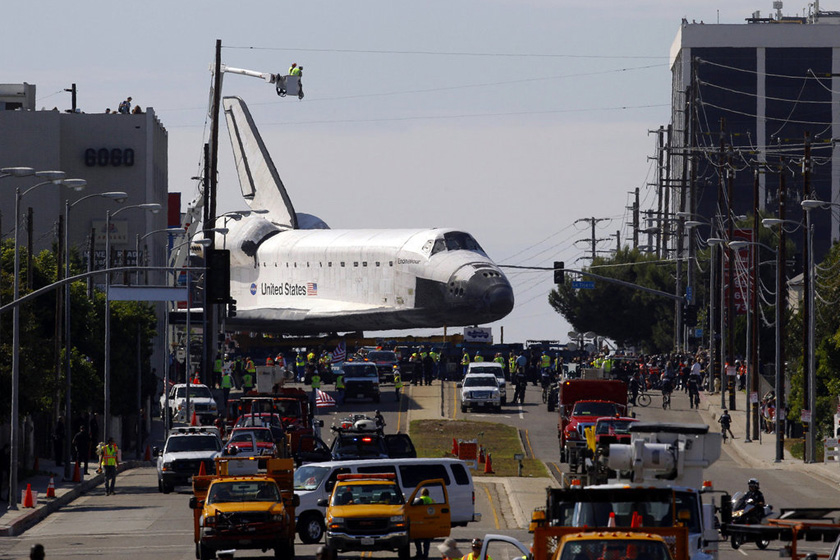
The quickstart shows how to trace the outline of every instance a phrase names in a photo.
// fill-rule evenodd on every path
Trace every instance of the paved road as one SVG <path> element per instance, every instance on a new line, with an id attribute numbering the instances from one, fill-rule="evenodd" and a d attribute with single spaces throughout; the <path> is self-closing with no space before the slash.
<path id="1" fill-rule="evenodd" d="M 21 536 L 0 539 L 0 558 L 25 558 L 32 543 L 39 542 L 45 545 L 48 558 L 87 558 L 100 556 L 139 559 L 193 559 L 191 512 L 187 505 L 190 495 L 187 489 L 167 495 L 157 493 L 155 470 L 147 467 L 128 471 L 120 475 L 117 495 L 105 497 L 100 487 L 53 514 Z M 341 412 L 328 409 L 318 412 L 327 427 L 337 418 L 349 412 L 372 412 L 376 407 L 384 413 L 389 431 L 407 431 L 409 417 L 441 417 L 441 402 L 444 417 L 457 419 L 467 418 L 508 423 L 523 431 L 526 451 L 551 465 L 557 465 L 556 412 L 548 412 L 536 387 L 528 386 L 525 405 L 507 406 L 501 414 L 462 413 L 456 405 L 457 389 L 449 383 L 441 394 L 440 388 L 409 388 L 399 406 L 387 392 L 378 405 L 367 402 L 351 402 L 341 407 Z M 725 447 L 722 458 L 708 472 L 717 489 L 739 490 L 750 476 L 758 476 L 768 500 L 778 507 L 797 505 L 840 505 L 840 492 L 835 484 L 801 470 L 769 466 L 756 469 L 733 444 Z M 526 502 L 520 491 L 513 492 L 498 479 L 476 476 L 476 508 L 484 519 L 465 528 L 455 528 L 452 533 L 466 553 L 470 538 L 492 532 L 504 533 L 530 543 L 530 537 L 517 517 L 516 507 L 530 511 L 534 501 Z M 657 396 L 650 408 L 635 410 L 641 419 L 714 423 L 712 406 L 703 406 L 700 412 L 689 409 L 685 395 L 675 394 L 673 410 L 663 411 Z M 766 552 L 748 544 L 735 552 L 724 542 L 721 547 L 721 560 L 742 560 L 743 556 L 766 560 L 779 557 L 779 546 L 771 546 Z M 317 546 L 297 544 L 298 558 L 314 558 Z M 243 551 L 236 558 L 262 558 L 272 556 L 271 552 Z M 371 554 L 346 554 L 344 558 L 395 557 L 394 553 L 375 553 Z M 511 551 L 490 551 L 495 560 L 509 560 L 515 556 Z M 809 543 L 814 549 L 825 552 L 829 545 Z M 330 441 L 328 429 L 323 439 Z M 542 488 L 535 488 L 538 497 Z"/>

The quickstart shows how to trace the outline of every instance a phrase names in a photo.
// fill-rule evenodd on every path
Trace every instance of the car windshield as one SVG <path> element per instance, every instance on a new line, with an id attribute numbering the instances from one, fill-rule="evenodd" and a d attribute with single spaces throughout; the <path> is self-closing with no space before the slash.
<path id="1" fill-rule="evenodd" d="M 495 376 L 485 375 L 477 375 L 475 376 L 468 376 L 465 378 L 463 386 L 466 387 L 497 387 L 497 381 Z"/>
<path id="2" fill-rule="evenodd" d="M 235 427 L 251 426 L 266 427 L 270 426 L 283 427 L 282 422 L 279 416 L 271 414 L 259 414 L 257 415 L 247 414 L 240 417 L 236 422 Z"/>
<path id="3" fill-rule="evenodd" d="M 598 559 L 607 560 L 671 560 L 665 542 L 637 539 L 588 539 L 567 542 L 558 560 L 594 560 Z"/>
<path id="4" fill-rule="evenodd" d="M 366 435 L 360 436 L 341 435 L 337 437 L 336 441 L 333 447 L 333 453 L 344 456 L 365 457 L 378 457 L 382 455 L 387 456 L 387 451 L 383 439 L 378 437 Z"/>
<path id="5" fill-rule="evenodd" d="M 272 481 L 234 481 L 230 482 L 218 482 L 212 485 L 208 492 L 207 503 L 212 504 L 235 502 L 276 502 L 280 500 L 279 492 L 276 484 Z"/>
<path id="6" fill-rule="evenodd" d="M 375 366 L 371 364 L 365 364 L 363 365 L 357 365 L 353 366 L 345 365 L 344 372 L 345 377 L 360 378 L 378 378 L 378 373 Z"/>
<path id="7" fill-rule="evenodd" d="M 572 415 L 577 416 L 591 416 L 595 417 L 610 416 L 615 416 L 617 411 L 615 403 L 607 402 L 579 402 L 574 405 Z"/>
<path id="8" fill-rule="evenodd" d="M 196 451 L 219 451 L 221 448 L 221 443 L 218 437 L 207 435 L 192 435 L 188 436 L 176 436 L 167 439 L 165 453 Z"/>
<path id="9" fill-rule="evenodd" d="M 189 394 L 191 398 L 212 398 L 212 395 L 208 387 L 201 385 L 191 385 L 190 388 Z M 186 398 L 186 386 L 177 387 L 176 398 Z"/>
<path id="10" fill-rule="evenodd" d="M 232 432 L 231 440 L 233 440 L 235 436 L 244 435 L 247 441 L 250 437 L 250 434 L 254 434 L 255 439 L 259 443 L 267 442 L 272 443 L 274 442 L 271 431 L 267 429 L 258 429 L 254 430 L 243 430 L 242 432 L 236 431 Z"/>
<path id="11" fill-rule="evenodd" d="M 486 365 L 481 366 L 470 366 L 469 373 L 477 373 L 490 374 L 494 375 L 498 377 L 503 375 L 503 368 L 499 367 L 492 366 Z"/>
<path id="12" fill-rule="evenodd" d="M 294 470 L 294 490 L 313 490 L 317 488 L 330 471 L 330 469 L 326 467 L 308 465 L 304 465 Z"/>
<path id="13" fill-rule="evenodd" d="M 608 421 L 599 421 L 597 425 L 596 434 L 629 434 L 629 427 L 633 422 L 629 420 L 610 420 Z"/>
<path id="14" fill-rule="evenodd" d="M 371 484 L 345 485 L 337 486 L 335 492 L 333 493 L 331 505 L 335 506 L 346 505 L 373 504 L 382 504 L 395 505 L 404 503 L 404 499 L 396 484 L 390 483 L 385 483 L 381 484 Z"/>
<path id="15" fill-rule="evenodd" d="M 368 359 L 372 361 L 388 361 L 395 362 L 397 361 L 396 354 L 390 351 L 374 351 L 368 353 Z"/>

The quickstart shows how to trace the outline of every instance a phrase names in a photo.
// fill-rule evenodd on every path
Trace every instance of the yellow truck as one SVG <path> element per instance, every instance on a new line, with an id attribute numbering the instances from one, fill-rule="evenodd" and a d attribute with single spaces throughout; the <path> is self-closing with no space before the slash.
<path id="1" fill-rule="evenodd" d="M 355 551 L 396 550 L 400 560 L 409 560 L 411 555 L 410 543 L 416 539 L 431 539 L 450 536 L 450 508 L 444 479 L 425 480 L 418 485 L 406 501 L 393 473 L 373 474 L 348 474 L 338 475 L 336 484 L 330 498 L 319 500 L 318 505 L 327 507 L 325 539 L 328 560 L 336 560 L 338 552 Z"/>
<path id="2" fill-rule="evenodd" d="M 531 551 L 517 540 L 507 536 L 490 534 L 485 536 L 478 560 L 507 556 L 523 558 L 527 560 L 688 560 L 688 529 L 684 527 L 611 527 L 593 528 L 540 526 L 535 529 L 533 547 Z M 502 551 L 511 546 L 515 549 L 512 553 Z"/>
<path id="3" fill-rule="evenodd" d="M 217 551 L 227 549 L 274 549 L 275 558 L 294 559 L 295 519 L 295 508 L 299 503 L 299 498 L 293 493 L 293 459 L 271 458 L 265 461 L 265 468 L 261 469 L 259 457 L 220 457 L 216 460 L 216 472 L 212 475 L 193 476 L 193 496 L 189 501 L 194 513 L 194 535 L 196 558 L 203 560 L 215 558 Z"/>

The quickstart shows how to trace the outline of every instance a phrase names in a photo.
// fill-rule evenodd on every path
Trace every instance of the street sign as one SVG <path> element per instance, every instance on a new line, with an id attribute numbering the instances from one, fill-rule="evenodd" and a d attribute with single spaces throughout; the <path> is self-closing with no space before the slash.
<path id="1" fill-rule="evenodd" d="M 573 281 L 572 284 L 573 289 L 595 289 L 595 281 Z"/>
<path id="2" fill-rule="evenodd" d="M 697 338 L 702 338 L 704 335 L 704 329 L 702 328 L 696 328 L 694 331 L 694 337 Z"/>
<path id="3" fill-rule="evenodd" d="M 687 303 L 689 303 L 689 304 L 693 303 L 693 290 L 692 286 L 687 286 L 685 295 Z"/>

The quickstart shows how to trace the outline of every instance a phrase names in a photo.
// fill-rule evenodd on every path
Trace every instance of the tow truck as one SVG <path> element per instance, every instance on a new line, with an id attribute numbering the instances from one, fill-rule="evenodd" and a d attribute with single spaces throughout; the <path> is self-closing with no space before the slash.
<path id="1" fill-rule="evenodd" d="M 327 550 L 326 560 L 336 560 L 338 552 L 352 551 L 396 550 L 400 560 L 410 560 L 410 542 L 415 539 L 430 539 L 449 536 L 451 518 L 446 485 L 443 479 L 431 479 L 419 483 L 406 502 L 393 473 L 375 473 L 371 474 L 342 474 L 337 476 L 337 482 L 329 499 L 318 500 L 318 506 L 327 507 L 325 542 Z M 428 489 L 433 503 L 424 503 L 419 497 L 423 488 Z"/>
<path id="2" fill-rule="evenodd" d="M 715 504 L 702 502 L 703 494 L 713 488 L 703 480 L 703 472 L 720 457 L 721 441 L 719 433 L 711 432 L 706 424 L 681 424 L 636 422 L 629 425 L 631 443 L 610 445 L 609 455 L 599 458 L 615 476 L 603 484 L 583 485 L 589 481 L 587 475 L 563 475 L 564 488 L 547 490 L 546 508 L 534 512 L 531 526 L 607 527 L 611 522 L 616 526 L 630 526 L 636 518 L 640 527 L 649 528 L 685 527 L 688 531 L 688 554 L 692 560 L 710 560 L 717 557 L 719 538 L 714 519 Z"/>

